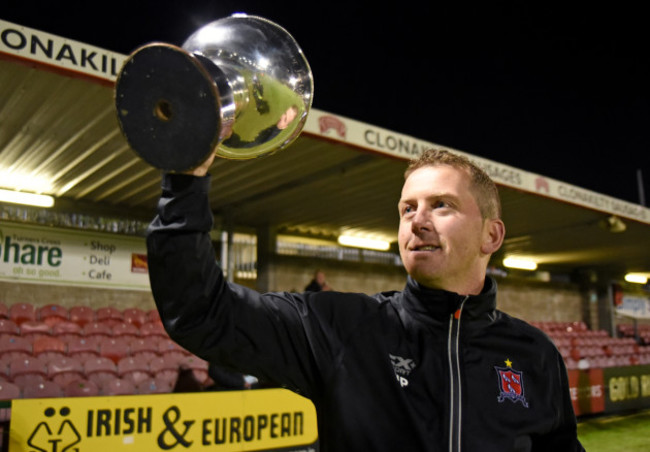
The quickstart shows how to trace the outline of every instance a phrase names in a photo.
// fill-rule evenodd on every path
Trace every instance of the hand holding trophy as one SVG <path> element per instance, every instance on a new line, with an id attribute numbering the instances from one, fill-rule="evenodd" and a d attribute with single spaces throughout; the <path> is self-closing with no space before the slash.
<path id="1" fill-rule="evenodd" d="M 118 76 L 115 89 L 115 101 L 120 128 L 134 152 L 152 166 L 168 172 L 186 172 L 202 164 L 213 153 L 222 158 L 235 159 L 248 159 L 271 154 L 286 147 L 298 137 L 305 123 L 313 99 L 313 77 L 308 63 L 301 49 L 291 35 L 277 24 L 261 17 L 236 14 L 205 25 L 190 36 L 181 47 L 163 43 L 152 43 L 136 49 L 125 62 Z"/>

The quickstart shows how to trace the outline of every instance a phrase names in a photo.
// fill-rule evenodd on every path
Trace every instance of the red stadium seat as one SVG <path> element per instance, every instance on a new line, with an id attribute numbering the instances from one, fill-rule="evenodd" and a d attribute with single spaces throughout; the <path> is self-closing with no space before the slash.
<path id="1" fill-rule="evenodd" d="M 84 325 L 80 333 L 85 336 L 91 336 L 112 337 L 112 328 L 110 323 L 98 321 L 93 321 L 95 322 L 90 322 Z"/>
<path id="2" fill-rule="evenodd" d="M 137 308 L 128 308 L 123 311 L 123 317 L 125 322 L 132 324 L 138 328 L 142 325 L 147 322 L 147 314 L 144 310 Z"/>
<path id="3" fill-rule="evenodd" d="M 118 376 L 123 379 L 131 381 L 135 385 L 139 384 L 139 383 L 152 377 L 150 373 L 148 362 L 132 357 L 134 356 L 127 356 L 119 360 L 117 365 L 118 371 Z"/>
<path id="4" fill-rule="evenodd" d="M 84 369 L 81 360 L 74 357 L 59 357 L 49 361 L 47 366 L 49 379 L 50 379 L 58 384 L 64 389 L 68 383 L 84 378 Z"/>
<path id="5" fill-rule="evenodd" d="M 145 380 L 136 385 L 136 394 L 148 394 L 171 393 L 173 390 L 176 379 L 175 375 L 174 378 L 170 379 L 160 378 L 159 377 L 151 378 Z"/>
<path id="6" fill-rule="evenodd" d="M 101 393 L 106 396 L 115 395 L 128 395 L 137 394 L 135 385 L 132 381 L 124 379 L 119 378 L 116 378 L 105 381 L 101 386 Z"/>
<path id="7" fill-rule="evenodd" d="M 51 329 L 50 325 L 40 321 L 36 320 L 28 320 L 20 323 L 20 335 L 32 341 L 33 341 L 37 338 L 51 335 Z"/>
<path id="8" fill-rule="evenodd" d="M 131 338 L 135 338 L 139 336 L 139 330 L 137 326 L 131 323 L 123 321 L 118 321 L 120 322 L 115 322 L 112 326 L 112 332 L 113 336 L 130 336 Z"/>
<path id="9" fill-rule="evenodd" d="M 191 369 L 197 381 L 201 383 L 205 383 L 208 378 L 208 362 L 194 355 L 186 356 L 181 361 L 180 366 L 186 368 Z"/>
<path id="10" fill-rule="evenodd" d="M 161 356 L 169 362 L 175 362 L 178 367 L 182 366 L 184 362 L 188 356 L 194 356 L 178 351 L 169 351 L 165 353 L 161 355 Z"/>
<path id="11" fill-rule="evenodd" d="M 26 321 L 30 321 L 36 320 L 36 309 L 32 304 L 28 303 L 17 303 L 10 306 L 9 309 L 9 318 L 13 320 L 18 325 Z"/>
<path id="12" fill-rule="evenodd" d="M 130 355 L 130 350 L 129 339 L 126 337 L 111 337 L 113 338 L 102 339 L 99 343 L 99 352 L 100 356 L 107 357 L 117 364 L 121 358 Z"/>
<path id="13" fill-rule="evenodd" d="M 32 385 L 28 385 L 22 388 L 23 398 L 54 398 L 63 396 L 63 391 L 61 387 L 55 382 L 46 380 L 40 383 Z"/>
<path id="14" fill-rule="evenodd" d="M 99 357 L 99 351 L 98 338 L 91 336 L 89 337 L 79 336 L 68 337 L 67 344 L 67 352 L 69 356 L 73 356 L 83 360 L 87 358 L 95 357 Z"/>
<path id="15" fill-rule="evenodd" d="M 2 303 L 0 303 L 0 319 L 5 319 L 9 318 L 9 310 L 6 304 Z"/>
<path id="16" fill-rule="evenodd" d="M 161 380 L 168 382 L 172 387 L 176 381 L 180 367 L 181 356 L 177 357 L 173 355 L 167 355 L 151 359 L 149 363 L 149 368 L 152 375 Z"/>
<path id="17" fill-rule="evenodd" d="M 104 307 L 96 309 L 95 314 L 97 322 L 110 321 L 116 320 L 119 321 L 123 321 L 123 315 L 121 311 L 114 307 Z"/>
<path id="18" fill-rule="evenodd" d="M 61 339 L 54 336 L 43 336 L 35 339 L 32 346 L 34 356 L 48 357 L 57 355 L 64 356 L 67 352 L 67 344 Z"/>
<path id="19" fill-rule="evenodd" d="M 8 366 L 11 361 L 18 359 L 23 359 L 33 357 L 33 354 L 23 351 L 5 351 L 0 356 L 0 376 L 5 377 L 8 375 Z"/>
<path id="20" fill-rule="evenodd" d="M 159 356 L 158 354 L 150 351 L 143 351 L 133 352 L 133 349 L 130 356 L 136 359 L 148 364 L 154 359 L 158 358 Z"/>
<path id="21" fill-rule="evenodd" d="M 14 383 L 9 382 L 5 381 L 0 381 L 0 400 L 9 400 L 14 399 L 21 398 L 21 390 L 19 386 Z"/>
<path id="22" fill-rule="evenodd" d="M 71 334 L 80 335 L 82 331 L 82 327 L 77 323 L 69 320 L 65 320 L 60 322 L 55 323 L 52 327 L 52 335 L 58 335 Z"/>
<path id="23" fill-rule="evenodd" d="M 117 378 L 117 366 L 111 359 L 104 357 L 87 358 L 83 363 L 85 375 L 86 379 L 93 381 L 101 388 L 103 382 L 109 380 Z"/>
<path id="24" fill-rule="evenodd" d="M 25 386 L 31 384 L 44 381 L 47 379 L 47 365 L 45 361 L 37 357 L 29 357 L 22 359 L 14 359 L 9 364 L 8 374 L 12 381 L 24 389 Z"/>
<path id="25" fill-rule="evenodd" d="M 146 312 L 147 319 L 145 323 L 148 322 L 161 322 L 160 314 L 159 313 L 157 309 L 152 309 Z"/>
<path id="26" fill-rule="evenodd" d="M 163 355 L 157 357 L 153 359 L 149 362 L 150 370 L 154 375 L 163 370 L 171 369 L 178 370 L 184 360 L 185 356 L 186 355 L 175 352 L 170 352 Z"/>
<path id="27" fill-rule="evenodd" d="M 32 344 L 29 340 L 21 336 L 4 334 L 0 336 L 0 356 L 3 356 L 8 353 L 13 352 L 23 352 L 32 355 Z"/>
<path id="28" fill-rule="evenodd" d="M 20 329 L 18 325 L 12 320 L 5 318 L 0 318 L 0 334 L 5 334 L 20 335 Z"/>
<path id="29" fill-rule="evenodd" d="M 160 338 L 159 336 L 146 336 L 133 339 L 130 342 L 130 349 L 132 354 L 136 354 L 142 352 L 147 352 L 155 354 L 158 354 Z"/>
<path id="30" fill-rule="evenodd" d="M 117 366 L 114 362 L 107 358 L 101 357 L 90 358 L 84 361 L 84 372 L 86 379 L 91 381 L 101 388 L 104 382 L 110 380 L 117 378 Z"/>
<path id="31" fill-rule="evenodd" d="M 149 321 L 151 322 L 147 322 L 140 327 L 140 332 L 141 336 L 145 336 L 156 335 L 164 338 L 169 337 L 162 324 L 162 323 L 154 321 Z"/>
<path id="32" fill-rule="evenodd" d="M 83 327 L 86 324 L 95 321 L 95 311 L 91 308 L 87 306 L 74 306 L 69 309 L 69 319 Z"/>
<path id="33" fill-rule="evenodd" d="M 158 344 L 158 354 L 164 354 L 170 352 L 179 352 L 183 354 L 189 354 L 189 352 L 178 344 L 168 337 L 159 339 Z"/>
<path id="34" fill-rule="evenodd" d="M 58 321 L 69 320 L 69 316 L 67 308 L 56 304 L 48 304 L 37 309 L 37 319 L 49 324 L 52 325 Z"/>
<path id="35" fill-rule="evenodd" d="M 10 357 L 6 357 L 2 356 L 4 357 L 0 357 L 0 381 L 6 381 L 10 380 L 9 373 L 9 363 L 14 359 L 16 358 Z M 29 356 L 27 355 L 25 355 L 20 357 L 25 358 Z"/>
<path id="36" fill-rule="evenodd" d="M 99 387 L 96 383 L 90 380 L 84 379 L 80 379 L 67 383 L 63 388 L 63 392 L 65 397 L 81 397 L 96 396 L 100 394 Z"/>

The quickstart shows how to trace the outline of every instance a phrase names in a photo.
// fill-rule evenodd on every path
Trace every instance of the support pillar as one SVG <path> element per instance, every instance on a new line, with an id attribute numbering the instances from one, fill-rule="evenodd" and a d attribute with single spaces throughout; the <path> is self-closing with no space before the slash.
<path id="1" fill-rule="evenodd" d="M 256 289 L 261 293 L 272 291 L 274 290 L 275 280 L 273 272 L 273 258 L 276 252 L 277 236 L 277 229 L 273 226 L 268 225 L 257 228 L 257 269 Z"/>

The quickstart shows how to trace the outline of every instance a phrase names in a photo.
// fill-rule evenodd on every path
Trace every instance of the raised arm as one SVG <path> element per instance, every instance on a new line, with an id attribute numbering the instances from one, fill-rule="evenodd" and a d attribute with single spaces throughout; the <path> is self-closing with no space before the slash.
<path id="1" fill-rule="evenodd" d="M 148 229 L 147 240 L 149 272 L 152 292 L 165 327 L 171 338 L 193 353 L 211 362 L 221 363 L 272 382 L 308 393 L 319 378 L 308 333 L 312 328 L 307 324 L 319 316 L 308 315 L 310 309 L 303 295 L 286 293 L 262 294 L 244 287 L 228 283 L 216 261 L 209 234 L 213 221 L 208 201 L 210 175 L 200 177 L 186 174 L 165 174 L 162 183 L 163 192 L 158 205 L 158 214 Z"/>

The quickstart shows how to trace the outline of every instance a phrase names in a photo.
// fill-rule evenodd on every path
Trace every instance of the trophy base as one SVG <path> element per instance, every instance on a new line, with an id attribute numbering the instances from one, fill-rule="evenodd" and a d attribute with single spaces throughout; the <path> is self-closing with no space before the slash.
<path id="1" fill-rule="evenodd" d="M 220 98 L 216 84 L 206 69 L 196 57 L 181 48 L 172 45 L 155 43 L 144 46 L 134 52 L 125 63 L 116 84 L 115 99 L 118 121 L 123 134 L 134 152 L 151 165 L 167 172 L 181 172 L 195 168 L 208 158 L 218 145 L 221 125 Z"/>

